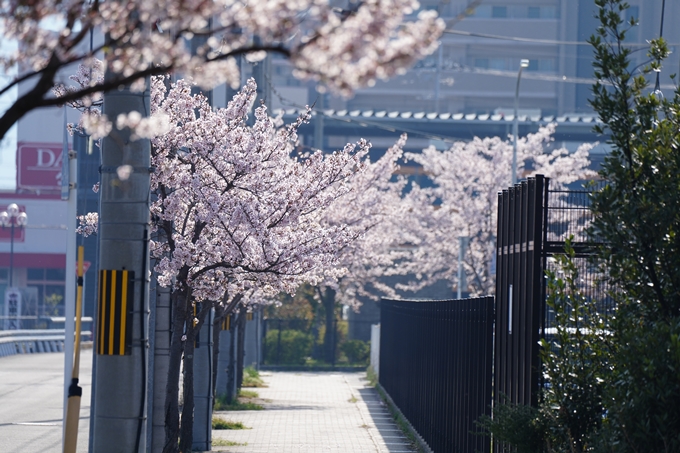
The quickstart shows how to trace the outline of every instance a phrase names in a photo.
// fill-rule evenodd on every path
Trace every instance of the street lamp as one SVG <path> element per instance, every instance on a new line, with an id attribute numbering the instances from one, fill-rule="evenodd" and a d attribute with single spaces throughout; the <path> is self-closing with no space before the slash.
<path id="1" fill-rule="evenodd" d="M 17 204 L 13 203 L 8 206 L 7 207 L 6 211 L 0 212 L 0 224 L 3 228 L 10 227 L 10 258 L 9 281 L 9 287 L 13 288 L 13 274 L 14 232 L 15 226 L 22 228 L 26 226 L 28 218 L 26 212 L 20 212 Z"/>
<path id="2" fill-rule="evenodd" d="M 517 148 L 518 126 L 518 113 L 519 91 L 521 77 L 523 69 L 529 66 L 529 59 L 521 59 L 517 79 L 515 95 L 514 106 L 513 142 L 512 174 L 512 185 L 514 186 L 517 182 Z"/>

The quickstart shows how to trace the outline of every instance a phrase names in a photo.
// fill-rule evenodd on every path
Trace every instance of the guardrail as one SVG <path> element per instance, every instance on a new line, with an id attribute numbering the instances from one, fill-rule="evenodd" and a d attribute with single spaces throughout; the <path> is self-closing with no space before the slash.
<path id="1" fill-rule="evenodd" d="M 22 354 L 57 352 L 63 352 L 64 348 L 65 334 L 64 329 L 49 329 L 45 330 L 24 330 L 0 331 L 0 357 Z M 92 333 L 89 331 L 83 331 L 81 335 L 85 338 L 91 337 Z"/>

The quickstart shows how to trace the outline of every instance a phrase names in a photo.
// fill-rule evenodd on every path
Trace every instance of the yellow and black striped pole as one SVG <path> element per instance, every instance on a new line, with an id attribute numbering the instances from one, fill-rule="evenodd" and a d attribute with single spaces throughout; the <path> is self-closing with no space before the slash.
<path id="1" fill-rule="evenodd" d="M 107 270 L 101 269 L 99 278 L 99 304 L 96 348 L 99 355 L 130 355 L 132 328 L 132 321 L 130 316 L 132 307 L 133 286 L 134 272 L 126 270 Z"/>
<path id="2" fill-rule="evenodd" d="M 74 357 L 71 383 L 68 390 L 68 399 L 66 417 L 66 424 L 64 442 L 64 453 L 75 453 L 77 444 L 78 426 L 81 401 L 82 389 L 78 384 L 79 380 L 79 368 L 80 352 L 81 330 L 82 303 L 83 283 L 83 270 L 84 250 L 83 246 L 78 246 L 77 276 L 76 311 Z"/>

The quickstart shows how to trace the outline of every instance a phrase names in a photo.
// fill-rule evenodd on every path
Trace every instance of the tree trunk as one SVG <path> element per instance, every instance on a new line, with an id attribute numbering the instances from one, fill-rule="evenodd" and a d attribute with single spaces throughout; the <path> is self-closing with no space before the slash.
<path id="1" fill-rule="evenodd" d="M 177 291 L 172 293 L 172 304 L 173 308 L 172 321 L 172 331 L 168 372 L 168 378 L 166 388 L 165 415 L 165 444 L 163 449 L 163 453 L 178 453 L 178 441 L 180 433 L 179 404 L 179 382 L 183 348 L 182 339 L 187 311 L 187 304 L 189 296 L 189 291 Z"/>
<path id="2" fill-rule="evenodd" d="M 193 444 L 194 388 L 194 361 L 195 339 L 214 303 L 210 301 L 206 301 L 200 304 L 195 316 L 192 311 L 188 310 L 186 322 L 186 338 L 184 344 L 184 358 L 183 403 L 181 421 L 179 447 L 181 453 L 191 453 Z M 194 324 L 194 318 L 198 321 Z"/>
<path id="3" fill-rule="evenodd" d="M 336 291 L 332 288 L 327 287 L 319 291 L 325 314 L 325 321 L 324 350 L 325 361 L 330 364 L 335 362 L 335 338 L 336 334 L 335 329 L 335 304 Z"/>
<path id="4" fill-rule="evenodd" d="M 237 325 L 237 332 L 238 338 L 237 347 L 236 380 L 236 386 L 239 391 L 242 386 L 244 370 L 245 342 L 245 333 L 246 327 L 247 311 L 245 307 L 241 307 L 238 318 Z"/>
<path id="5" fill-rule="evenodd" d="M 181 419 L 179 450 L 182 453 L 190 453 L 192 450 L 193 426 L 194 398 L 193 376 L 194 366 L 195 328 L 189 327 L 186 331 L 186 339 L 184 343 L 183 390 L 183 405 Z M 191 326 L 193 320 L 188 320 L 188 326 Z"/>

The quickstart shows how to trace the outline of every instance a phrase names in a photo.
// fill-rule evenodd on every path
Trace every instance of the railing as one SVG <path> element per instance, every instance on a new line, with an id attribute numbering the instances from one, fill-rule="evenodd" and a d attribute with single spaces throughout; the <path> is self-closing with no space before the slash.
<path id="1" fill-rule="evenodd" d="M 381 322 L 379 384 L 426 443 L 434 452 L 490 452 L 490 440 L 475 423 L 484 414 L 489 415 L 492 397 L 492 370 L 494 298 L 490 297 L 441 301 L 411 301 L 381 300 Z"/>
<path id="2" fill-rule="evenodd" d="M 47 330 L 24 330 L 0 331 L 0 357 L 22 354 L 57 352 L 63 352 L 64 348 L 65 332 L 63 329 L 51 329 Z M 93 334 L 89 331 L 82 331 L 82 339 L 90 339 Z"/>

